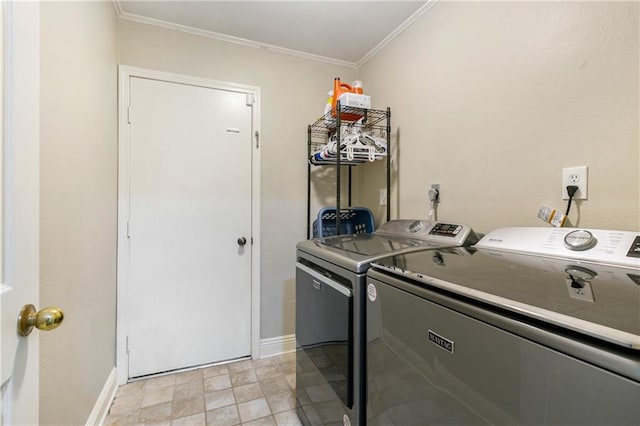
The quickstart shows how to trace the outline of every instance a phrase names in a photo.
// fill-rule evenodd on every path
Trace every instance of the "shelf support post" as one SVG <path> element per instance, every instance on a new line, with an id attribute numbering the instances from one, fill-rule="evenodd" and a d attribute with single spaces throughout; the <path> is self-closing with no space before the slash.
<path id="1" fill-rule="evenodd" d="M 308 142 L 307 165 L 307 239 L 311 239 L 311 233 L 310 229 L 311 223 L 310 205 L 311 201 L 310 199 L 311 195 L 311 165 L 310 161 L 311 153 L 312 126 L 308 125 L 307 135 L 308 137 Z"/>
<path id="2" fill-rule="evenodd" d="M 391 114 L 390 107 L 386 107 L 386 125 L 387 147 L 387 155 L 386 159 L 387 173 L 386 179 L 387 197 L 387 204 L 386 208 L 387 222 L 390 221 L 391 201 L 390 192 L 391 194 L 391 178 L 390 180 L 391 172 Z"/>
<path id="3" fill-rule="evenodd" d="M 341 104 L 339 99 L 336 104 L 336 142 L 337 144 L 336 149 L 337 153 L 336 170 L 337 189 L 336 194 L 336 235 L 340 235 L 340 211 L 341 205 L 340 201 L 341 187 Z"/>

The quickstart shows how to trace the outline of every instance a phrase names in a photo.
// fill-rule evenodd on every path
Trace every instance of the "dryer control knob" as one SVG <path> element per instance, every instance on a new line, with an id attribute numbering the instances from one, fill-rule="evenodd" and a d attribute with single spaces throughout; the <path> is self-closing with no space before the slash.
<path id="1" fill-rule="evenodd" d="M 595 246 L 597 242 L 597 240 L 594 235 L 590 232 L 586 230 L 576 230 L 567 234 L 564 239 L 565 246 L 569 249 L 575 251 L 582 251 L 587 250 Z"/>
<path id="2" fill-rule="evenodd" d="M 411 233 L 415 233 L 419 231 L 423 228 L 423 224 L 422 221 L 418 220 L 417 220 L 409 224 L 409 228 L 408 228 Z"/>

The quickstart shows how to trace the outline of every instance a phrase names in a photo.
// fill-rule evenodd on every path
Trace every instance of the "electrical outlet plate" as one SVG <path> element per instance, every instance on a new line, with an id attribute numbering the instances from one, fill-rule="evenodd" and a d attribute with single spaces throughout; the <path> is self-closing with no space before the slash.
<path id="1" fill-rule="evenodd" d="M 429 199 L 431 200 L 432 195 L 432 191 L 438 191 L 436 198 L 434 201 L 436 203 L 440 202 L 439 201 L 440 184 L 431 184 L 429 192 Z"/>
<path id="2" fill-rule="evenodd" d="M 382 206 L 386 206 L 387 204 L 387 192 L 386 188 L 380 188 L 379 197 L 379 204 Z"/>
<path id="3" fill-rule="evenodd" d="M 571 298 L 588 302 L 593 302 L 594 304 L 595 300 L 591 286 L 590 282 L 581 282 L 575 283 L 574 280 L 567 278 L 566 281 L 568 291 Z"/>
<path id="4" fill-rule="evenodd" d="M 571 185 L 575 185 L 579 187 L 573 198 L 575 200 L 583 200 L 588 198 L 588 170 L 587 166 L 575 167 L 563 168 L 562 177 L 562 200 L 568 200 L 569 198 L 566 187 Z"/>

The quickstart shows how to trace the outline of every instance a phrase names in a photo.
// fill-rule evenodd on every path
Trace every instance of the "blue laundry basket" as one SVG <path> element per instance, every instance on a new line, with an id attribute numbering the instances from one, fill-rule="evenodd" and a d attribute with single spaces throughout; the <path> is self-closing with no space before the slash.
<path id="1" fill-rule="evenodd" d="M 370 209 L 363 207 L 348 207 L 340 210 L 340 234 L 367 234 L 372 233 L 375 229 L 373 214 Z M 336 235 L 336 207 L 325 207 L 319 210 L 317 218 L 313 223 L 313 237 L 315 238 Z"/>

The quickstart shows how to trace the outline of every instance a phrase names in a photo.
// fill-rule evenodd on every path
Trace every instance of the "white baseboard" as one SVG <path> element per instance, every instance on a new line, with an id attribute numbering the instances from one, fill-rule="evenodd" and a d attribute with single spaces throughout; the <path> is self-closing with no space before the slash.
<path id="1" fill-rule="evenodd" d="M 117 384 L 117 377 L 116 368 L 114 367 L 109 375 L 97 400 L 86 422 L 86 426 L 101 426 L 106 418 L 108 411 L 115 396 L 118 387 Z"/>
<path id="2" fill-rule="evenodd" d="M 296 350 L 295 338 L 295 334 L 290 334 L 292 335 L 279 336 L 271 338 L 260 339 L 260 358 L 265 358 L 282 354 L 292 352 Z"/>

